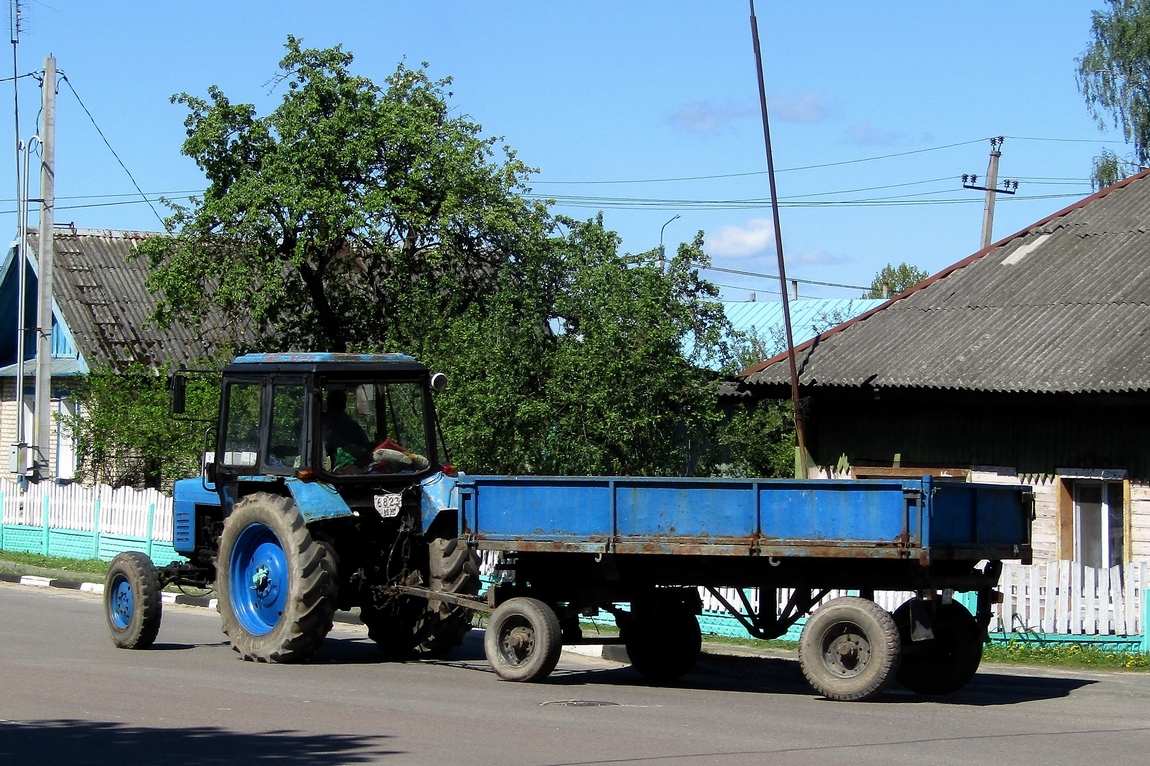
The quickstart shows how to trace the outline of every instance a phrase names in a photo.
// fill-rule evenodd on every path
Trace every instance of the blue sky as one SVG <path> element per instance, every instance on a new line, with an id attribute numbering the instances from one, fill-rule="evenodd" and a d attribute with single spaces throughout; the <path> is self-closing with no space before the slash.
<path id="1" fill-rule="evenodd" d="M 560 200 L 555 211 L 584 218 L 603 210 L 606 225 L 623 236 L 623 250 L 637 252 L 658 246 L 661 227 L 669 249 L 703 229 L 714 266 L 737 271 L 777 274 L 747 1 L 743 0 L 578 0 L 443 0 L 356 2 L 21 0 L 26 12 L 18 49 L 18 73 L 38 71 L 51 53 L 68 79 L 57 100 L 57 221 L 93 228 L 157 230 L 161 224 L 95 130 L 100 129 L 147 196 L 176 196 L 203 189 L 203 175 L 180 152 L 185 111 L 168 100 L 177 91 L 205 95 L 209 84 L 267 114 L 282 96 L 271 85 L 287 34 L 299 36 L 309 48 L 341 44 L 355 56 L 354 71 L 382 82 L 401 59 L 414 66 L 426 60 L 432 77 L 453 77 L 452 106 L 516 149 L 526 163 L 538 169 L 531 191 Z M 983 195 L 960 188 L 962 173 L 986 174 L 990 136 L 1006 136 L 999 177 L 1020 180 L 1017 196 L 998 196 L 994 239 L 1009 235 L 1089 194 L 1090 161 L 1105 146 L 1125 154 L 1120 132 L 1098 130 L 1076 87 L 1074 60 L 1088 44 L 1091 12 L 1103 0 L 889 0 L 872 2 L 759 0 L 757 8 L 789 277 L 864 286 L 885 263 L 908 262 L 933 273 L 979 249 Z M 0 226 L 16 233 L 13 84 L 0 83 L 0 122 L 10 150 L 0 154 Z M 704 273 L 732 300 L 777 298 L 777 281 L 716 271 Z M 35 133 L 41 91 L 34 79 L 18 80 L 22 137 Z M 803 283 L 799 292 L 808 297 L 854 297 L 859 291 Z"/>

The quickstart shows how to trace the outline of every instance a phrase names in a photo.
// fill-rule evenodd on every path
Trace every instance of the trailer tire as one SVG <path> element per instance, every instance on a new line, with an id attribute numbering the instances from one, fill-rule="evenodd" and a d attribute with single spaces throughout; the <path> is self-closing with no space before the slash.
<path id="1" fill-rule="evenodd" d="M 625 645 L 632 667 L 652 683 L 661 684 L 673 682 L 692 670 L 701 654 L 702 636 L 697 617 L 685 603 L 668 601 L 654 605 L 635 604 L 631 613 L 621 625 L 621 637 Z"/>
<path id="2" fill-rule="evenodd" d="M 856 597 L 841 597 L 829 601 L 811 615 L 801 634 L 799 644 L 799 662 L 805 677 L 813 688 L 828 699 L 840 701 L 861 701 L 873 698 L 884 690 L 896 677 L 900 656 L 900 636 L 892 616 L 872 601 Z"/>
<path id="3" fill-rule="evenodd" d="M 117 555 L 110 564 L 105 578 L 104 595 L 105 615 L 113 642 L 117 647 L 127 649 L 147 649 L 153 644 L 158 634 L 162 617 L 162 590 L 157 569 L 149 557 L 141 552 L 125 552 Z"/>
<path id="4" fill-rule="evenodd" d="M 558 617 L 551 607 L 539 600 L 525 597 L 517 597 L 508 600 L 496 608 L 489 619 L 484 642 L 486 657 L 499 678 L 510 681 L 535 682 L 544 680 L 555 668 L 562 652 L 561 633 Z"/>
<path id="5" fill-rule="evenodd" d="M 901 605 L 894 613 L 893 618 L 900 631 L 904 651 L 896 679 L 910 691 L 925 695 L 946 695 L 961 689 L 974 677 L 980 664 L 983 651 L 982 635 L 976 620 L 961 603 L 955 601 L 937 604 L 931 617 L 931 625 L 935 638 L 920 642 L 910 642 L 910 611 L 913 599 Z"/>
<path id="6" fill-rule="evenodd" d="M 223 628 L 234 648 L 245 660 L 286 663 L 303 661 L 319 647 L 332 626 L 338 580 L 330 546 L 314 538 L 291 498 L 264 493 L 254 493 L 239 500 L 227 520 L 221 537 L 216 587 Z"/>

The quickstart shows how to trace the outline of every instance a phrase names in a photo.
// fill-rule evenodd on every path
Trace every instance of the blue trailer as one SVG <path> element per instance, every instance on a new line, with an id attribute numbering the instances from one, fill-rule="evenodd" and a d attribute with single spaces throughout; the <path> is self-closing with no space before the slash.
<path id="1" fill-rule="evenodd" d="M 691 670 L 700 654 L 700 589 L 736 588 L 744 595 L 736 605 L 723 601 L 754 637 L 775 638 L 808 614 L 799 645 L 800 666 L 815 689 L 831 699 L 867 700 L 896 679 L 915 692 L 941 694 L 962 687 L 978 667 L 1003 559 L 1029 560 L 1032 505 L 1029 489 L 932 480 L 835 481 L 465 476 L 452 467 L 436 426 L 433 397 L 445 380 L 403 355 L 258 354 L 238 358 L 225 369 L 215 444 L 202 477 L 176 483 L 174 548 L 186 559 L 158 569 L 143 553 L 121 554 L 110 566 L 105 587 L 105 612 L 113 642 L 126 649 L 150 647 L 159 631 L 162 586 L 177 582 L 215 588 L 225 632 L 242 658 L 255 661 L 305 661 L 324 641 L 336 609 L 357 609 L 370 637 L 392 657 L 441 657 L 461 641 L 476 611 L 490 612 L 484 649 L 499 678 L 541 682 L 553 671 L 563 645 L 599 641 L 582 633 L 579 618 L 605 610 L 613 614 L 633 666 L 653 682 L 670 682 Z M 481 596 L 478 557 L 485 550 L 501 556 L 502 577 Z M 909 590 L 915 595 L 891 614 L 873 602 L 874 590 Z M 951 596 L 957 590 L 977 593 L 974 615 Z M 782 588 L 794 591 L 781 612 L 773 607 Z M 836 588 L 858 594 L 824 600 Z M 760 589 L 759 609 L 745 594 Z"/>
<path id="2" fill-rule="evenodd" d="M 855 481 L 525 477 L 477 476 L 458 479 L 460 522 L 480 549 L 504 552 L 513 563 L 513 577 L 489 596 L 495 608 L 487 630 L 487 655 L 501 677 L 535 681 L 553 669 L 559 644 L 581 641 L 577 617 L 604 608 L 615 613 L 632 663 L 652 681 L 670 681 L 692 668 L 699 653 L 699 586 L 720 598 L 719 587 L 760 588 L 763 611 L 753 610 L 749 599 L 727 606 L 753 636 L 780 637 L 832 589 L 851 589 L 861 594 L 824 603 L 804 628 L 799 652 L 803 670 L 816 690 L 835 699 L 866 699 L 895 679 L 923 693 L 947 693 L 964 685 L 976 671 L 1003 559 L 1030 560 L 1031 494 L 1023 487 L 946 482 L 933 479 Z M 918 595 L 892 615 L 873 604 L 874 590 L 912 590 Z M 954 591 L 976 591 L 979 607 L 975 616 L 950 597 Z M 775 592 L 782 587 L 796 592 L 782 614 L 774 613 Z"/>

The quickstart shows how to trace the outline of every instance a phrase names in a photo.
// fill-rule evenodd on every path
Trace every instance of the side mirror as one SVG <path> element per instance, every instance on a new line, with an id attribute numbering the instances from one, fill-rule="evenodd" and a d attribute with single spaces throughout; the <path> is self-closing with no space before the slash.
<path id="1" fill-rule="evenodd" d="M 176 373 L 171 377 L 170 384 L 170 398 L 171 412 L 175 414 L 184 414 L 186 410 L 186 386 L 187 380 L 186 376 L 180 373 Z"/>
<path id="2" fill-rule="evenodd" d="M 443 391 L 447 385 L 447 376 L 441 372 L 436 372 L 431 375 L 429 385 L 432 391 L 437 393 Z"/>

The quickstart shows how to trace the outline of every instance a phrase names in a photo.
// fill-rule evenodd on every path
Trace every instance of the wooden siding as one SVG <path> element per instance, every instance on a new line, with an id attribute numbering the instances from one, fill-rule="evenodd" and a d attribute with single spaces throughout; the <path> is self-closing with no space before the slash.
<path id="1" fill-rule="evenodd" d="M 807 419 L 810 450 L 817 465 L 837 465 L 844 454 L 850 466 L 891 466 L 898 455 L 902 466 L 965 467 L 980 465 L 1014 466 L 1020 474 L 1051 475 L 1063 467 L 1125 469 L 1132 481 L 1150 481 L 1150 444 L 1146 441 L 1144 423 L 1150 422 L 1150 397 L 1121 395 L 993 394 L 956 391 L 880 391 L 861 389 L 825 389 L 814 394 Z"/>
<path id="2" fill-rule="evenodd" d="M 1136 561 L 1143 560 L 1150 560 L 1150 483 L 1146 482 L 1138 483 L 1130 482 L 1130 543 L 1131 559 Z"/>

